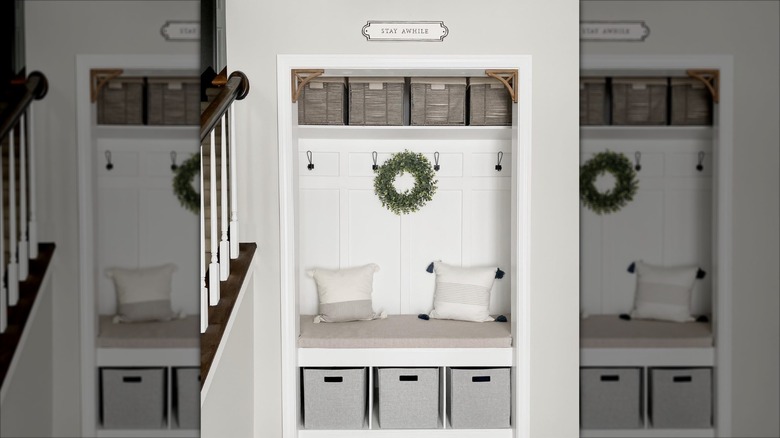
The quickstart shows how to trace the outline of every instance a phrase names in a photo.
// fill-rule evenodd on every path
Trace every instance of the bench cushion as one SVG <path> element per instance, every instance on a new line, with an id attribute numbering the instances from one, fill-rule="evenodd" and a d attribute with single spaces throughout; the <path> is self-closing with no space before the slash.
<path id="1" fill-rule="evenodd" d="M 629 321 L 620 319 L 618 315 L 591 315 L 580 321 L 580 348 L 708 348 L 713 347 L 713 340 L 712 327 L 710 323 L 689 322 L 675 322 L 633 319 Z"/>
<path id="2" fill-rule="evenodd" d="M 385 319 L 324 324 L 314 324 L 314 315 L 300 315 L 300 334 L 297 346 L 304 348 L 508 348 L 512 346 L 511 326 L 510 322 L 486 322 L 482 323 L 448 320 L 421 320 L 415 315 L 390 315 Z"/>
<path id="3" fill-rule="evenodd" d="M 100 329 L 96 344 L 100 348 L 199 348 L 200 342 L 199 316 L 195 315 L 169 321 L 165 321 L 126 323 L 112 323 L 113 315 L 100 315 Z"/>

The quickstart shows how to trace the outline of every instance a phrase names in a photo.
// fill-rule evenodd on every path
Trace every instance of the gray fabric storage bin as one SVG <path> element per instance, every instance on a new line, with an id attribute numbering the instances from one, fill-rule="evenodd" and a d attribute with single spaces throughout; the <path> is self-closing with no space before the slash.
<path id="1" fill-rule="evenodd" d="M 310 81 L 304 86 L 298 99 L 298 125 L 344 125 L 346 120 L 346 80 L 342 77 L 319 77 Z"/>
<path id="2" fill-rule="evenodd" d="M 391 429 L 409 428 L 418 429 L 430 429 L 437 428 L 439 423 L 439 368 L 381 368 L 377 370 L 378 378 L 378 419 L 380 428 Z"/>
<path id="3" fill-rule="evenodd" d="M 147 93 L 148 125 L 198 125 L 200 121 L 200 84 L 198 78 L 172 77 L 170 78 L 148 78 Z"/>
<path id="4" fill-rule="evenodd" d="M 469 96 L 470 100 L 469 119 L 469 124 L 475 126 L 507 126 L 512 124 L 512 100 L 509 93 L 501 81 L 491 77 L 478 77 L 469 79 Z"/>
<path id="5" fill-rule="evenodd" d="M 510 428 L 511 391 L 510 368 L 473 369 L 469 368 L 447 368 L 447 414 L 452 428 L 458 429 L 493 428 Z"/>
<path id="6" fill-rule="evenodd" d="M 411 125 L 465 125 L 465 99 L 467 82 L 465 78 L 450 77 L 446 78 L 413 78 L 411 80 Z"/>
<path id="7" fill-rule="evenodd" d="M 650 419 L 653 428 L 710 428 L 712 424 L 712 368 L 666 369 L 653 367 L 650 371 Z"/>
<path id="8" fill-rule="evenodd" d="M 97 102 L 97 123 L 102 124 L 139 125 L 143 123 L 143 105 L 144 83 L 143 78 L 124 78 L 120 77 L 109 80 L 105 86 L 99 91 Z"/>
<path id="9" fill-rule="evenodd" d="M 303 368 L 303 414 L 305 429 L 363 429 L 367 411 L 367 385 L 366 368 L 340 369 Z"/>
<path id="10" fill-rule="evenodd" d="M 179 428 L 186 429 L 200 429 L 200 368 L 191 367 L 175 368 L 174 385 L 175 396 L 174 405 Z"/>
<path id="11" fill-rule="evenodd" d="M 612 125 L 667 125 L 667 78 L 612 78 Z"/>
<path id="12" fill-rule="evenodd" d="M 671 78 L 671 125 L 712 125 L 712 99 L 709 91 L 701 81 L 691 78 Z"/>
<path id="13" fill-rule="evenodd" d="M 101 390 L 103 427 L 107 429 L 155 429 L 164 428 L 165 380 L 165 368 L 125 369 L 101 368 Z"/>
<path id="14" fill-rule="evenodd" d="M 608 113 L 607 83 L 605 78 L 580 78 L 580 125 L 607 125 L 609 120 Z"/>
<path id="15" fill-rule="evenodd" d="M 641 368 L 581 368 L 580 373 L 580 420 L 582 429 L 634 429 L 643 427 L 642 414 Z"/>
<path id="16" fill-rule="evenodd" d="M 359 125 L 376 126 L 391 125 L 398 126 L 403 125 L 404 115 L 404 97 L 405 81 L 403 77 L 391 77 L 359 78 L 349 78 L 348 84 L 349 94 L 349 125 Z"/>

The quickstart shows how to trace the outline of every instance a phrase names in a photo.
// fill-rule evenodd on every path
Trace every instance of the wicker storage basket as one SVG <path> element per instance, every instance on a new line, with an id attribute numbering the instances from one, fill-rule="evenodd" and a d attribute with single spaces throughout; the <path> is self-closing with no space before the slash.
<path id="1" fill-rule="evenodd" d="M 609 120 L 608 113 L 607 83 L 605 78 L 580 78 L 580 125 L 607 125 Z"/>
<path id="2" fill-rule="evenodd" d="M 342 77 L 320 77 L 312 80 L 304 86 L 298 100 L 298 125 L 344 125 L 346 118 L 346 80 Z"/>
<path id="3" fill-rule="evenodd" d="M 382 78 L 349 78 L 349 125 L 403 125 L 404 113 L 404 91 L 405 85 L 403 77 L 386 77 Z"/>
<path id="4" fill-rule="evenodd" d="M 120 124 L 122 125 L 143 124 L 143 105 L 144 83 L 143 78 L 116 78 L 110 80 L 105 87 L 102 88 L 98 96 L 97 105 L 97 124 Z"/>
<path id="5" fill-rule="evenodd" d="M 712 124 L 712 101 L 711 96 L 707 88 L 701 81 L 691 78 L 671 78 L 671 125 L 708 125 Z"/>
<path id="6" fill-rule="evenodd" d="M 198 78 L 148 78 L 147 95 L 148 125 L 199 125 L 200 107 L 200 84 Z"/>
<path id="7" fill-rule="evenodd" d="M 667 125 L 667 78 L 612 78 L 612 125 Z"/>
<path id="8" fill-rule="evenodd" d="M 465 106 L 466 78 L 456 78 L 411 78 L 411 125 L 465 125 Z"/>
<path id="9" fill-rule="evenodd" d="M 488 77 L 469 78 L 469 96 L 470 100 L 469 119 L 469 124 L 476 126 L 504 126 L 512 124 L 512 104 L 511 97 L 502 82 L 497 79 Z"/>

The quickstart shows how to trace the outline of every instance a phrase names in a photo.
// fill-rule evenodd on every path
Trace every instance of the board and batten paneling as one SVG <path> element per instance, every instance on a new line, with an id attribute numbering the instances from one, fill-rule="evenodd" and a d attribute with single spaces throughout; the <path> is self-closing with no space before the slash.
<path id="1" fill-rule="evenodd" d="M 667 138 L 599 139 L 593 134 L 582 141 L 581 160 L 583 164 L 599 151 L 610 150 L 623 153 L 634 163 L 636 151 L 641 153 L 641 170 L 637 172 L 639 187 L 634 199 L 618 212 L 599 216 L 584 206 L 581 207 L 581 289 L 580 293 L 582 310 L 590 314 L 613 314 L 630 312 L 633 306 L 636 276 L 626 270 L 635 259 L 662 266 L 697 265 L 709 273 L 704 279 L 696 281 L 692 302 L 693 314 L 708 314 L 712 312 L 712 171 L 712 143 L 708 133 L 704 132 L 700 138 L 671 139 Z M 701 172 L 696 169 L 700 151 L 704 153 Z M 596 184 L 607 188 L 611 182 L 599 178 Z"/>
<path id="2" fill-rule="evenodd" d="M 301 314 L 317 314 L 318 299 L 315 282 L 306 273 L 313 268 L 343 268 L 376 262 L 380 267 L 374 278 L 373 302 L 375 310 L 395 314 L 427 313 L 431 310 L 436 277 L 425 269 L 434 260 L 462 266 L 497 266 L 510 273 L 511 157 L 511 141 L 506 138 L 460 139 L 442 129 L 444 139 L 434 140 L 429 138 L 409 139 L 408 131 L 403 139 L 301 138 L 298 147 L 298 202 L 299 308 Z M 372 151 L 377 151 L 377 164 L 381 165 L 394 153 L 407 149 L 423 153 L 433 164 L 435 151 L 439 153 L 438 189 L 433 199 L 417 212 L 407 215 L 397 216 L 382 206 L 373 189 Z M 509 313 L 511 301 L 509 276 L 495 281 L 491 298 L 491 313 Z M 414 179 L 402 175 L 397 184 L 401 187 L 411 187 Z M 504 152 L 502 172 L 495 171 L 498 151 Z M 311 152 L 314 169 L 308 170 L 307 150 Z"/>

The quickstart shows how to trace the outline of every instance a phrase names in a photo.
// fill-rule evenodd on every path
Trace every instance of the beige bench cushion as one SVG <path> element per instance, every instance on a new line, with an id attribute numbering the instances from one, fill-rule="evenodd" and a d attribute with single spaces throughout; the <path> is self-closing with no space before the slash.
<path id="1" fill-rule="evenodd" d="M 712 327 L 710 323 L 687 322 L 673 322 L 635 319 L 628 321 L 620 319 L 618 315 L 591 315 L 580 321 L 580 348 L 707 348 L 713 346 Z"/>
<path id="2" fill-rule="evenodd" d="M 112 321 L 113 315 L 100 315 L 100 329 L 97 344 L 98 348 L 199 348 L 200 344 L 199 316 L 195 315 L 169 321 L 162 322 L 158 321 L 154 322 L 120 323 L 114 324 Z"/>

